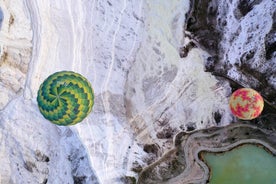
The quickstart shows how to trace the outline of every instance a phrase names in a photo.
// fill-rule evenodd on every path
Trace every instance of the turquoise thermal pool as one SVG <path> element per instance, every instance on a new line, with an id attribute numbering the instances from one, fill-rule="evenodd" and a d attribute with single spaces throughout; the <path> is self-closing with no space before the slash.
<path id="1" fill-rule="evenodd" d="M 203 152 L 201 155 L 203 159 L 208 166 L 210 171 L 210 176 L 209 180 L 210 184 L 238 184 L 236 183 L 245 184 L 276 184 L 276 156 L 272 154 L 265 150 L 262 146 L 258 146 L 251 144 L 246 144 L 233 149 L 231 151 L 220 153 Z"/>

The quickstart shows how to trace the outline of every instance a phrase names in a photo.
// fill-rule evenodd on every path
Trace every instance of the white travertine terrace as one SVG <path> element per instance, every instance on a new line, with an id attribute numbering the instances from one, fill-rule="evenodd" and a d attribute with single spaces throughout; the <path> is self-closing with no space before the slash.
<path id="1" fill-rule="evenodd" d="M 28 12 L 24 6 L 23 2 L 18 2 L 13 0 L 11 1 L 0 1 L 1 12 L 2 12 L 0 32 L 0 110 L 4 108 L 18 93 L 24 89 L 25 81 L 32 49 L 31 38 L 32 40 L 32 31 L 30 25 L 30 21 L 28 18 Z M 14 3 L 17 6 L 13 6 Z"/>
<path id="2" fill-rule="evenodd" d="M 230 88 L 227 83 L 221 83 L 210 74 L 204 72 L 203 60 L 208 54 L 197 48 L 193 49 L 186 58 L 179 58 L 179 48 L 190 40 L 185 37 L 183 27 L 186 12 L 190 6 L 187 0 L 157 1 L 148 0 L 140 1 L 131 0 L 107 1 L 86 0 L 78 2 L 71 0 L 65 1 L 38 1 L 0 0 L 0 6 L 4 13 L 4 17 L 0 33 L 1 54 L 0 67 L 0 138 L 1 142 L 0 157 L 0 182 L 7 183 L 41 183 L 45 182 L 54 183 L 73 183 L 76 178 L 86 177 L 82 180 L 87 183 L 122 183 L 121 178 L 127 175 L 137 177 L 137 174 L 131 171 L 132 165 L 135 161 L 143 166 L 147 164 L 143 159 L 147 155 L 143 150 L 143 145 L 156 143 L 160 146 L 160 155 L 172 147 L 172 136 L 182 129 L 186 129 L 187 124 L 192 124 L 198 129 L 219 125 L 226 125 L 231 119 L 227 103 Z M 39 112 L 36 101 L 36 94 L 39 86 L 48 75 L 61 70 L 72 70 L 85 76 L 91 83 L 95 92 L 95 103 L 92 113 L 81 123 L 72 127 L 58 127 L 45 120 Z M 216 122 L 214 118 L 214 113 L 221 113 L 221 122 Z M 172 135 L 162 137 L 163 133 L 170 130 Z"/>

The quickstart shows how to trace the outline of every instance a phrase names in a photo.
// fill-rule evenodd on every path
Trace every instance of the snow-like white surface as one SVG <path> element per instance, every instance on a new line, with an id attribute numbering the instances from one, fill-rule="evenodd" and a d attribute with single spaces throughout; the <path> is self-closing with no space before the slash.
<path id="1" fill-rule="evenodd" d="M 27 73 L 29 60 L 30 60 L 32 43 L 31 45 L 32 31 L 30 25 L 30 21 L 28 18 L 28 13 L 24 7 L 23 2 L 14 0 L 9 1 L 0 1 L 1 12 L 3 13 L 1 24 L 0 33 L 0 85 L 0 110 L 4 108 L 10 100 L 14 98 L 16 94 L 23 90 Z M 13 5 L 16 4 L 16 6 Z"/>
<path id="2" fill-rule="evenodd" d="M 171 147 L 172 137 L 160 138 L 159 133 L 168 129 L 173 129 L 175 135 L 178 131 L 187 129 L 187 124 L 194 124 L 198 129 L 216 125 L 214 117 L 215 112 L 221 114 L 220 125 L 226 125 L 231 119 L 228 108 L 227 95 L 229 95 L 229 86 L 225 83 L 221 83 L 208 73 L 203 72 L 203 60 L 206 53 L 198 49 L 193 49 L 186 58 L 179 58 L 178 49 L 184 44 L 183 26 L 186 12 L 189 6 L 188 0 L 175 0 L 171 1 L 155 0 L 136 1 L 132 0 L 106 1 L 96 1 L 85 0 L 81 2 L 72 1 L 37 1 L 33 0 L 27 1 L 23 4 L 17 0 L 4 1 L 0 0 L 0 5 L 4 13 L 4 19 L 0 33 L 1 44 L 6 47 L 10 44 L 21 52 L 30 53 L 32 46 L 32 55 L 24 59 L 17 65 L 12 65 L 19 60 L 14 60 L 6 68 L 0 65 L 1 75 L 12 75 L 5 80 L 10 82 L 6 85 L 0 85 L 1 98 L 0 103 L 0 137 L 1 142 L 0 161 L 1 165 L 0 174 L 2 183 L 41 183 L 47 179 L 48 183 L 73 183 L 73 176 L 85 176 L 84 183 L 123 183 L 120 179 L 126 175 L 137 176 L 131 169 L 132 165 L 135 161 L 144 166 L 143 158 L 147 155 L 143 150 L 143 145 L 157 143 L 161 148 L 161 154 Z M 92 113 L 81 123 L 71 127 L 58 127 L 45 120 L 39 112 L 36 101 L 36 94 L 39 86 L 48 75 L 61 70 L 71 70 L 81 73 L 91 82 L 95 92 L 95 103 Z M 8 23 L 6 19 L 11 13 L 19 23 L 13 26 L 14 31 L 7 31 Z M 9 94 L 12 86 L 22 89 L 15 93 Z M 48 162 L 39 158 L 38 153 L 45 155 L 49 158 Z M 27 67 L 22 73 L 16 71 L 25 63 Z M 5 41 L 12 36 L 13 40 Z M 17 55 L 11 51 L 12 57 Z M 22 29 L 21 36 L 17 36 Z"/>
<path id="3" fill-rule="evenodd" d="M 266 37 L 272 28 L 273 24 L 273 13 L 275 13 L 276 2 L 272 0 L 254 1 L 249 1 L 248 5 L 249 4 L 253 4 L 250 11 L 245 15 L 241 15 L 238 9 L 238 6 L 240 2 L 239 0 L 235 0 L 228 3 L 221 1 L 218 8 L 218 12 L 220 16 L 221 22 L 226 22 L 224 29 L 223 39 L 220 45 L 224 53 L 222 62 L 227 62 L 227 64 L 232 64 L 233 66 L 228 73 L 229 77 L 238 81 L 241 77 L 239 73 L 241 73 L 236 71 L 235 65 L 240 66 L 248 61 L 247 60 L 241 61 L 245 53 L 249 53 L 253 54 L 254 58 L 253 60 L 250 60 L 250 68 L 257 69 L 263 73 L 271 67 L 276 64 L 276 60 L 275 59 L 268 62 L 270 66 L 267 66 L 263 60 L 265 60 L 265 48 L 266 50 L 265 41 Z"/>

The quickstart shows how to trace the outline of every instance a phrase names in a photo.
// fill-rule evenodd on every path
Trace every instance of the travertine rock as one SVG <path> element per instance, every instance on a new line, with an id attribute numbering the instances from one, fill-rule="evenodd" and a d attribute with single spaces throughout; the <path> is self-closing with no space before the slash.
<path id="1" fill-rule="evenodd" d="M 0 62 L 0 110 L 4 108 L 12 99 L 20 95 L 25 87 L 25 83 L 27 75 L 28 65 L 30 61 L 32 46 L 31 42 L 32 36 L 32 32 L 30 22 L 28 18 L 28 12 L 24 11 L 24 3 L 13 0 L 6 1 L 0 1 Z M 16 3 L 16 6 L 12 6 Z"/>
<path id="2" fill-rule="evenodd" d="M 138 183 L 144 184 L 142 183 L 153 184 L 157 183 L 164 184 L 177 184 L 196 183 L 200 184 L 206 183 L 209 178 L 209 170 L 206 164 L 201 160 L 200 155 L 201 151 L 218 152 L 223 152 L 243 144 L 260 144 L 262 145 L 272 153 L 270 154 L 276 155 L 276 132 L 275 134 L 276 127 L 274 122 L 264 126 L 265 121 L 260 121 L 261 126 L 256 124 L 252 126 L 252 122 L 238 122 L 222 128 L 215 127 L 190 133 L 186 133 L 184 132 L 180 133 L 176 136 L 174 141 L 175 147 L 162 156 L 160 159 L 142 170 L 139 178 Z M 271 120 L 275 121 L 276 116 L 270 116 Z"/>
<path id="3" fill-rule="evenodd" d="M 216 126 L 224 126 L 233 121 L 228 106 L 228 97 L 232 91 L 228 82 L 215 77 L 204 70 L 207 61 L 212 64 L 213 52 L 203 50 L 193 36 L 186 31 L 185 20 L 190 6 L 187 0 L 158 1 L 146 0 L 142 1 L 128 0 L 112 1 L 86 0 L 76 3 L 76 1 L 40 1 L 30 0 L 22 2 L 18 0 L 0 0 L 0 6 L 3 13 L 3 19 L 0 32 L 1 49 L 0 72 L 0 164 L 0 180 L 4 183 L 79 183 L 131 183 L 138 179 L 138 174 L 150 165 L 155 163 L 174 147 L 174 137 L 181 131 L 191 131 Z M 95 104 L 91 114 L 81 123 L 72 127 L 58 127 L 45 120 L 37 108 L 36 95 L 40 84 L 51 74 L 61 70 L 71 70 L 80 73 L 90 81 L 95 91 Z M 271 39 L 272 31 L 266 38 L 266 45 L 273 49 Z M 173 161 L 169 167 L 178 167 L 178 161 Z M 268 80 L 273 86 L 275 81 L 272 74 Z M 274 59 L 271 48 L 267 58 Z M 164 176 L 169 178 L 171 173 L 167 174 L 165 169 Z M 176 152 L 169 152 L 172 159 Z M 219 66 L 214 63 L 213 67 Z"/>
<path id="4" fill-rule="evenodd" d="M 214 0 L 210 1 L 198 0 L 193 0 L 191 4 L 191 9 L 187 15 L 187 20 L 185 24 L 193 39 L 197 40 L 201 48 L 202 48 L 212 55 L 206 61 L 206 71 L 211 72 L 218 76 L 222 76 L 233 81 L 238 85 L 246 87 L 250 87 L 260 92 L 270 105 L 276 107 L 276 91 L 275 84 L 276 62 L 275 48 L 276 40 L 276 24 L 275 20 L 276 14 L 276 2 L 273 0 L 263 0 L 257 1 L 243 0 L 241 1 L 235 0 L 228 2 Z"/>

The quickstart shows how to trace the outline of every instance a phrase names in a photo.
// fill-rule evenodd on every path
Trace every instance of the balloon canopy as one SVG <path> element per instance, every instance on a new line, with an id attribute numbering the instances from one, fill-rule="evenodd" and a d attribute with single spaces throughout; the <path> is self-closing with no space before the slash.
<path id="1" fill-rule="evenodd" d="M 236 90 L 231 96 L 229 101 L 229 105 L 231 110 L 234 115 L 240 119 L 246 120 L 250 120 L 255 118 L 259 116 L 260 115 L 262 111 L 264 106 L 264 102 L 262 96 L 256 91 L 252 89 L 248 88 L 243 88 Z"/>
<path id="2" fill-rule="evenodd" d="M 94 95 L 93 90 L 88 80 L 81 75 L 77 73 L 70 71 L 60 71 L 62 72 L 57 72 L 49 76 L 41 85 L 38 92 L 37 99 L 39 109 L 43 116 L 54 124 L 66 126 L 67 125 L 73 125 L 80 122 L 91 112 L 94 101 Z"/>

